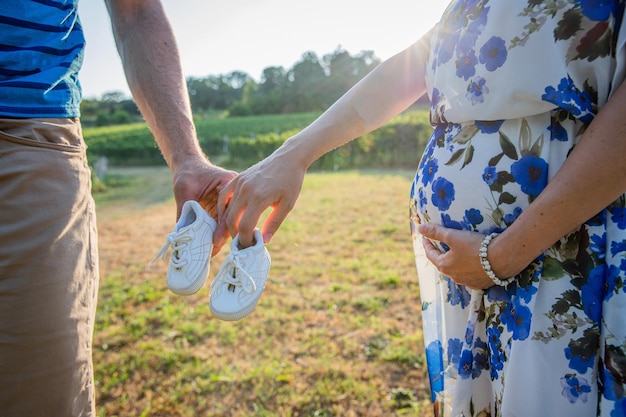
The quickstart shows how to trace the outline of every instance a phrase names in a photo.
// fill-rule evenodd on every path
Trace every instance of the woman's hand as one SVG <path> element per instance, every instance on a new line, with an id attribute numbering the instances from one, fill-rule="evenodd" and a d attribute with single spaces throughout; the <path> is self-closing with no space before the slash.
<path id="1" fill-rule="evenodd" d="M 487 289 L 495 284 L 485 273 L 479 259 L 479 249 L 485 235 L 469 231 L 462 231 L 432 224 L 421 224 L 418 231 L 424 238 L 423 242 L 426 256 L 440 272 L 458 284 L 464 285 L 472 289 Z M 440 251 L 431 240 L 442 242 L 450 248 L 447 252 Z M 494 273 L 501 278 L 506 278 L 498 275 L 498 271 L 494 268 Z"/>
<path id="2" fill-rule="evenodd" d="M 271 239 L 295 204 L 300 193 L 306 170 L 295 158 L 285 157 L 280 157 L 280 152 L 276 152 L 265 159 L 242 172 L 236 177 L 220 192 L 217 208 L 220 221 L 218 230 L 229 231 L 231 236 L 239 235 L 239 242 L 244 248 L 254 244 L 254 231 L 262 214 L 267 208 L 272 207 L 272 211 L 265 220 L 261 230 L 265 244 L 269 243 Z"/>

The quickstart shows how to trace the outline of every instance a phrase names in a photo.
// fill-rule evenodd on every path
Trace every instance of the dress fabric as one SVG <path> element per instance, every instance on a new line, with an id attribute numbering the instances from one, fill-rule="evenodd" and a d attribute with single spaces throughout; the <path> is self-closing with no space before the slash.
<path id="1" fill-rule="evenodd" d="M 434 407 L 436 416 L 576 417 L 581 416 L 626 417 L 626 204 L 623 196 L 542 254 L 507 287 L 495 286 L 483 291 L 470 290 L 451 281 L 427 261 L 416 225 L 423 222 L 438 223 L 447 227 L 484 233 L 501 232 L 514 221 L 554 176 L 593 119 L 623 80 L 626 66 L 626 28 L 621 26 L 625 1 L 591 0 L 452 0 L 439 23 L 430 33 L 430 58 L 425 72 L 431 105 L 431 118 L 435 129 L 422 156 L 411 191 L 411 224 L 422 303 L 425 348 Z"/>

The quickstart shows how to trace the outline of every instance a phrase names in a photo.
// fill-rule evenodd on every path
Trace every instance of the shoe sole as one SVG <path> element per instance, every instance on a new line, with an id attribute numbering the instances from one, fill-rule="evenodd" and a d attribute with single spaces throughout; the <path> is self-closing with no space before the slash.
<path id="1" fill-rule="evenodd" d="M 209 268 L 206 268 L 206 271 L 203 272 L 204 279 L 199 279 L 192 283 L 188 286 L 182 288 L 178 288 L 171 286 L 169 280 L 167 283 L 169 289 L 174 293 L 178 295 L 188 296 L 197 293 L 204 285 L 207 279 L 209 272 Z"/>
<path id="2" fill-rule="evenodd" d="M 242 319 L 246 317 L 252 313 L 256 307 L 258 301 L 248 307 L 237 312 L 231 313 L 225 313 L 214 309 L 213 306 L 210 306 L 210 309 L 213 316 L 219 319 L 226 321 L 237 321 Z"/>

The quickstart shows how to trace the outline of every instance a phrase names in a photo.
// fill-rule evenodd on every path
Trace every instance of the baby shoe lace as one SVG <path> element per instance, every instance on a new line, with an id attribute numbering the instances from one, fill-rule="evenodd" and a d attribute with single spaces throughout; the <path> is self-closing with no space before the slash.
<path id="1" fill-rule="evenodd" d="M 229 256 L 227 265 L 232 268 L 231 274 L 223 274 L 223 280 L 230 285 L 237 286 L 241 286 L 246 293 L 250 294 L 256 291 L 256 284 L 254 280 L 245 269 L 243 266 L 241 257 L 245 259 L 246 255 L 236 254 Z"/>
<path id="2" fill-rule="evenodd" d="M 177 233 L 171 233 L 167 235 L 165 244 L 163 246 L 149 265 L 151 265 L 159 258 L 166 259 L 168 250 L 171 246 L 172 252 L 170 261 L 175 269 L 180 269 L 186 265 L 188 261 L 181 259 L 181 255 L 188 244 L 193 238 L 184 232 L 179 232 Z"/>

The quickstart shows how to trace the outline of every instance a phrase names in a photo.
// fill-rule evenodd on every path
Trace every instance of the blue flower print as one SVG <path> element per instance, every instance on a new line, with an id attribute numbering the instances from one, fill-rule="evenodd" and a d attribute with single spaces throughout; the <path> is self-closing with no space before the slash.
<path id="1" fill-rule="evenodd" d="M 452 306 L 459 305 L 463 308 L 468 306 L 471 298 L 470 294 L 464 286 L 459 285 L 455 283 L 447 277 L 444 277 L 448 284 L 449 291 L 448 292 L 448 300 Z"/>
<path id="2" fill-rule="evenodd" d="M 433 88 L 431 95 L 430 101 L 431 103 L 431 110 L 432 110 L 436 109 L 439 105 L 443 97 L 440 92 L 437 88 Z M 444 126 L 440 127 L 443 128 Z"/>
<path id="3" fill-rule="evenodd" d="M 451 33 L 444 37 L 439 47 L 437 55 L 436 65 L 444 64 L 450 60 L 453 57 L 456 46 L 459 40 L 459 34 L 455 32 L 456 33 Z M 432 64 L 435 65 L 435 63 Z"/>
<path id="4" fill-rule="evenodd" d="M 601 373 L 599 376 L 602 382 L 604 388 L 602 393 L 603 397 L 609 400 L 615 401 L 623 396 L 622 391 L 622 383 L 615 380 L 614 376 L 611 373 L 607 368 L 601 365 Z M 626 414 L 619 414 L 620 417 L 622 417 Z"/>
<path id="5" fill-rule="evenodd" d="M 434 151 L 437 146 L 438 136 L 435 135 L 440 131 L 444 131 L 441 129 L 435 128 L 433 134 L 429 140 L 424 151 L 420 164 L 424 164 L 424 162 L 430 159 Z M 441 124 L 436 125 L 441 127 Z"/>
<path id="6" fill-rule="evenodd" d="M 617 226 L 620 230 L 626 230 L 626 208 L 624 207 L 615 207 L 610 210 L 611 216 L 611 221 L 613 221 Z"/>
<path id="7" fill-rule="evenodd" d="M 476 121 L 474 125 L 478 128 L 481 133 L 490 134 L 497 133 L 504 122 L 504 120 L 497 120 L 493 121 Z"/>
<path id="8" fill-rule="evenodd" d="M 525 340 L 529 336 L 530 328 L 530 323 L 532 314 L 529 308 L 518 303 L 515 300 L 510 303 L 508 303 L 505 310 L 503 311 L 501 316 L 503 324 L 507 325 L 507 330 L 512 333 L 513 339 L 518 340 Z"/>
<path id="9" fill-rule="evenodd" d="M 571 103 L 571 110 L 578 110 L 578 113 L 573 114 L 579 114 L 583 112 L 592 110 L 592 99 L 587 92 L 578 89 L 571 78 L 567 77 L 568 78 L 562 78 L 559 84 L 558 88 L 565 102 Z"/>
<path id="10" fill-rule="evenodd" d="M 537 196 L 543 189 L 547 183 L 548 165 L 546 161 L 541 158 L 529 154 L 522 157 L 511 165 L 511 171 L 516 183 L 520 184 L 522 191 L 531 196 Z"/>
<path id="11" fill-rule="evenodd" d="M 474 7 L 478 4 L 480 0 L 466 0 L 463 2 L 459 2 L 463 4 L 464 8 L 464 14 L 467 14 L 471 12 Z"/>
<path id="12" fill-rule="evenodd" d="M 606 255 L 606 233 L 601 234 L 603 235 L 598 235 L 594 234 L 590 236 L 590 240 L 589 249 L 596 255 L 598 259 L 605 259 Z M 614 243 L 616 242 L 611 242 Z"/>
<path id="13" fill-rule="evenodd" d="M 580 3 L 583 15 L 594 21 L 604 21 L 609 19 L 614 1 L 610 0 L 580 0 Z"/>
<path id="14" fill-rule="evenodd" d="M 422 183 L 427 186 L 433 179 L 438 170 L 438 161 L 435 157 L 435 159 L 429 160 L 422 168 Z"/>
<path id="15" fill-rule="evenodd" d="M 497 180 L 498 176 L 496 168 L 492 166 L 487 166 L 484 171 L 482 177 L 485 182 L 487 185 L 491 185 Z"/>
<path id="16" fill-rule="evenodd" d="M 568 77 L 561 79 L 556 89 L 551 86 L 546 87 L 542 99 L 556 105 L 571 114 L 580 118 L 583 123 L 588 123 L 593 119 L 592 108 L 592 99 L 588 92 L 579 90 L 575 85 L 572 79 Z"/>
<path id="17" fill-rule="evenodd" d="M 568 399 L 570 403 L 574 403 L 580 399 L 583 403 L 587 401 L 588 393 L 591 392 L 591 388 L 586 379 L 574 376 L 569 376 L 561 377 L 562 395 Z"/>
<path id="18" fill-rule="evenodd" d="M 550 132 L 550 140 L 555 140 L 565 142 L 568 140 L 568 136 L 567 131 L 563 128 L 561 124 L 557 122 L 556 122 L 547 127 Z"/>
<path id="19" fill-rule="evenodd" d="M 458 364 L 460 361 L 461 353 L 463 345 L 460 339 L 456 338 L 451 338 L 448 342 L 447 357 L 448 355 L 448 362 L 454 364 Z"/>
<path id="20" fill-rule="evenodd" d="M 623 242 L 619 242 L 613 241 L 611 243 L 611 252 L 612 256 L 616 256 L 618 254 L 622 252 L 626 252 L 626 240 L 621 241 Z"/>
<path id="21" fill-rule="evenodd" d="M 479 58 L 481 63 L 484 64 L 488 71 L 494 71 L 503 65 L 506 60 L 508 54 L 505 42 L 502 38 L 493 36 L 484 44 L 480 50 Z"/>
<path id="22" fill-rule="evenodd" d="M 473 356 L 471 350 L 464 350 L 461 355 L 460 362 L 458 368 L 459 375 L 464 379 L 468 379 L 472 375 L 473 361 Z"/>
<path id="23" fill-rule="evenodd" d="M 533 296 L 533 295 L 537 293 L 537 289 L 535 286 L 531 285 L 524 286 L 526 287 L 515 286 L 515 296 L 517 297 L 526 303 L 530 302 Z"/>
<path id="24" fill-rule="evenodd" d="M 473 105 L 485 102 L 484 101 L 484 95 L 489 93 L 489 90 L 486 85 L 486 80 L 481 77 L 475 77 L 469 84 L 467 90 L 467 97 Z"/>
<path id="25" fill-rule="evenodd" d="M 470 23 L 467 30 L 477 35 L 481 33 L 487 22 L 488 14 L 491 7 L 486 7 L 482 6 L 479 13 L 473 12 L 472 15 L 473 19 L 471 23 Z M 467 12 L 467 6 L 466 9 Z"/>
<path id="26" fill-rule="evenodd" d="M 475 327 L 475 323 L 469 323 L 468 321 L 468 323 L 465 334 L 465 344 L 470 345 L 473 343 L 474 337 Z"/>
<path id="27" fill-rule="evenodd" d="M 478 209 L 470 209 L 465 211 L 464 221 L 469 224 L 473 226 L 475 226 L 481 224 L 484 220 L 484 219 L 481 213 Z"/>
<path id="28" fill-rule="evenodd" d="M 421 212 L 424 213 L 425 211 L 425 207 L 427 204 L 427 199 L 424 190 L 420 188 L 418 192 L 418 206 Z"/>
<path id="29" fill-rule="evenodd" d="M 522 211 L 523 210 L 519 207 L 514 208 L 513 213 L 509 213 L 505 214 L 504 219 L 504 223 L 508 226 L 509 226 L 521 215 Z"/>
<path id="30" fill-rule="evenodd" d="M 600 226 L 604 227 L 606 222 L 607 216 L 607 210 L 602 210 L 596 215 L 587 221 L 586 224 L 590 226 Z"/>
<path id="31" fill-rule="evenodd" d="M 463 34 L 458 41 L 456 46 L 457 50 L 457 54 L 462 56 L 471 52 L 473 55 L 473 52 L 478 34 L 470 29 Z"/>
<path id="32" fill-rule="evenodd" d="M 490 287 L 486 292 L 487 299 L 491 302 L 511 302 L 511 294 L 503 286 L 497 286 L 493 285 L 495 286 Z"/>
<path id="33" fill-rule="evenodd" d="M 435 398 L 435 393 L 443 391 L 443 349 L 439 341 L 433 341 L 426 347 L 426 355 L 428 372 L 432 394 L 431 400 L 434 402 Z"/>
<path id="34" fill-rule="evenodd" d="M 572 350 L 569 346 L 564 349 L 566 358 L 569 359 L 569 367 L 572 369 L 577 371 L 582 374 L 594 366 L 595 360 L 595 354 L 589 357 L 585 357 L 578 355 L 572 355 Z"/>
<path id="35" fill-rule="evenodd" d="M 614 408 L 611 412 L 610 417 L 622 417 L 626 416 L 626 398 L 620 398 L 615 404 Z"/>
<path id="36" fill-rule="evenodd" d="M 499 376 L 499 371 L 502 371 L 504 367 L 505 357 L 503 352 L 499 350 L 492 350 L 490 361 L 490 375 L 493 380 L 497 380 Z"/>
<path id="37" fill-rule="evenodd" d="M 491 351 L 493 351 L 498 350 L 500 343 L 500 339 L 501 333 L 500 329 L 497 326 L 493 325 L 487 328 L 488 347 L 489 346 Z"/>
<path id="38" fill-rule="evenodd" d="M 435 180 L 434 181 L 432 186 L 433 192 L 431 199 L 432 202 L 439 210 L 444 211 L 448 210 L 451 204 L 455 197 L 454 185 L 449 181 L 444 178 L 440 177 Z"/>
<path id="39" fill-rule="evenodd" d="M 498 377 L 498 371 L 503 370 L 504 359 L 504 355 L 501 350 L 501 344 L 500 340 L 501 334 L 500 329 L 496 326 L 491 326 L 487 328 L 487 343 L 489 348 L 489 352 L 491 352 L 490 363 L 490 370 L 491 378 L 495 381 Z"/>
<path id="40" fill-rule="evenodd" d="M 607 300 L 611 299 L 615 292 L 615 290 L 620 282 L 621 278 L 620 276 L 621 272 L 620 268 L 614 265 L 609 265 L 606 277 L 605 290 L 604 299 Z"/>
<path id="41" fill-rule="evenodd" d="M 487 344 L 479 338 L 477 338 L 475 346 L 474 363 L 473 367 L 472 378 L 478 378 L 483 370 L 489 369 L 489 363 L 487 355 L 488 350 L 487 348 Z"/>
<path id="42" fill-rule="evenodd" d="M 590 272 L 586 283 L 581 286 L 581 299 L 584 309 L 584 311 L 591 320 L 596 323 L 600 323 L 602 310 L 602 301 L 604 297 L 604 278 L 606 270 L 606 264 L 602 264 L 593 268 Z"/>
<path id="43" fill-rule="evenodd" d="M 467 230 L 468 228 L 461 222 L 456 221 L 451 218 L 449 214 L 442 213 L 441 216 L 441 225 L 447 228 L 459 230 Z"/>
<path id="44" fill-rule="evenodd" d="M 475 67 L 478 62 L 473 50 L 471 50 L 458 57 L 457 63 L 457 68 L 456 75 L 461 78 L 465 80 L 469 79 L 475 75 Z"/>

